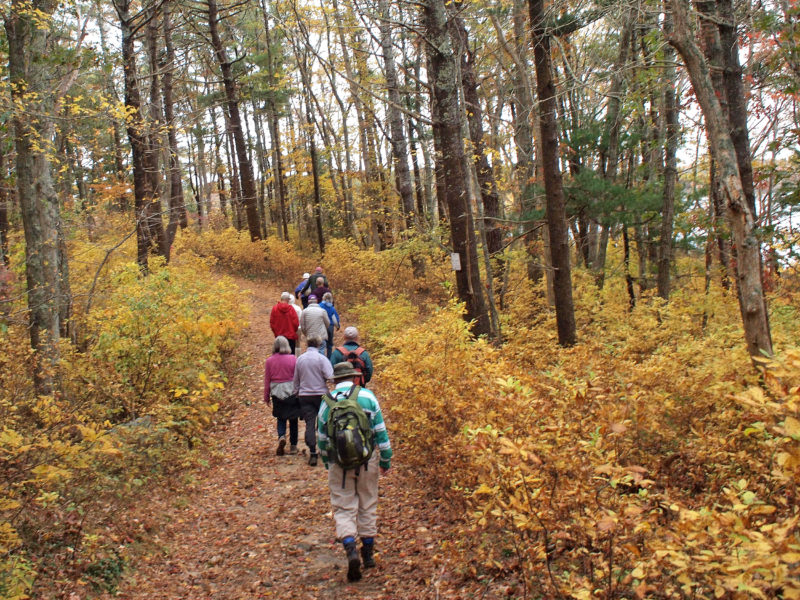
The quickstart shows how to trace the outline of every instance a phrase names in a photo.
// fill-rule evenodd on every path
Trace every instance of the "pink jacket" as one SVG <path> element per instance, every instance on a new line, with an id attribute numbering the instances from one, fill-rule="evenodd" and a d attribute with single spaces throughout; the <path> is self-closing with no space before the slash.
<path id="1" fill-rule="evenodd" d="M 267 360 L 265 365 L 264 386 L 264 401 L 269 403 L 270 397 L 270 384 L 289 381 L 293 380 L 295 370 L 296 358 L 294 354 L 272 354 Z"/>

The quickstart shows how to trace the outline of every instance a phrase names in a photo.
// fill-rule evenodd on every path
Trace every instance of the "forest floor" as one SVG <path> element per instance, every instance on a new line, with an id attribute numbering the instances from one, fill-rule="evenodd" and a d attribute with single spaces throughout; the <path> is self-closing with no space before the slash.
<path id="1" fill-rule="evenodd" d="M 474 583 L 463 587 L 440 552 L 440 542 L 447 536 L 452 519 L 445 502 L 437 501 L 409 468 L 404 470 L 402 450 L 396 447 L 392 470 L 380 480 L 379 533 L 376 543 L 378 568 L 366 571 L 362 582 L 347 584 L 344 549 L 336 542 L 324 466 L 309 467 L 300 424 L 300 446 L 304 454 L 276 457 L 275 419 L 263 401 L 263 362 L 271 351 L 274 338 L 269 327 L 269 311 L 282 291 L 273 284 L 243 279 L 237 280 L 252 306 L 250 327 L 242 333 L 240 345 L 245 365 L 226 386 L 226 410 L 212 433 L 210 446 L 202 451 L 208 464 L 151 494 L 125 518 L 130 526 L 145 531 L 148 541 L 115 595 L 130 600 L 283 598 L 290 599 L 351 597 L 380 599 L 473 598 Z M 384 405 L 391 437 L 391 408 Z M 375 386 L 380 395 L 379 372 Z"/>

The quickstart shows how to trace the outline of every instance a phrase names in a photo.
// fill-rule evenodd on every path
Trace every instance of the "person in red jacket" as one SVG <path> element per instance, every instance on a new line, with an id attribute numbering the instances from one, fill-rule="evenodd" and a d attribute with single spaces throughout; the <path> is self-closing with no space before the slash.
<path id="1" fill-rule="evenodd" d="M 281 294 L 281 300 L 272 309 L 270 315 L 270 326 L 275 336 L 283 336 L 288 340 L 292 355 L 296 351 L 297 332 L 299 325 L 299 321 L 296 310 L 289 302 L 291 295 L 288 291 Z"/>

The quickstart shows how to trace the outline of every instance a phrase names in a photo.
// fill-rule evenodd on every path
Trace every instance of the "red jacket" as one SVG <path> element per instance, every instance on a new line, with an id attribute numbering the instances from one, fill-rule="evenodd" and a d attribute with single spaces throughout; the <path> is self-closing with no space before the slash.
<path id="1" fill-rule="evenodd" d="M 297 330 L 299 326 L 299 320 L 296 311 L 293 306 L 285 302 L 280 302 L 272 308 L 270 316 L 270 326 L 275 336 L 281 335 L 285 337 L 289 340 L 297 340 Z"/>

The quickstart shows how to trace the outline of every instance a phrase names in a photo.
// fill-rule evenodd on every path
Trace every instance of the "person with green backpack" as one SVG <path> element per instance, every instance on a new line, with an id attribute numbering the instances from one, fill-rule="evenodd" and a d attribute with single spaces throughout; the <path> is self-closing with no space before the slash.
<path id="1" fill-rule="evenodd" d="M 392 449 L 378 400 L 372 392 L 354 383 L 361 375 L 348 361 L 334 365 L 333 372 L 335 388 L 324 396 L 317 418 L 317 444 L 319 453 L 328 472 L 328 482 L 337 537 L 343 544 L 348 563 L 347 580 L 353 582 L 361 579 L 362 558 L 364 569 L 374 567 L 374 541 L 377 531 L 378 477 L 387 473 L 391 465 Z M 362 543 L 360 557 L 355 538 L 360 536 Z"/>

